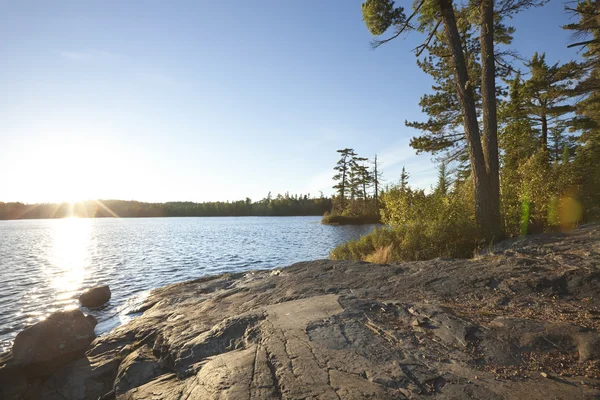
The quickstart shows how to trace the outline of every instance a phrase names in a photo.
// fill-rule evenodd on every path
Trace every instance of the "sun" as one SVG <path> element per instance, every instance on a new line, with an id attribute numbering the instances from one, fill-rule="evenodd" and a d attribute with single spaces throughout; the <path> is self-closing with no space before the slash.
<path id="1" fill-rule="evenodd" d="M 45 138 L 25 153 L 20 163 L 22 167 L 19 171 L 19 177 L 14 180 L 11 192 L 20 193 L 19 200 L 31 203 L 73 203 L 94 198 L 106 188 L 109 177 L 115 173 L 111 158 L 107 157 L 102 161 L 102 155 L 111 155 L 110 151 L 100 144 L 83 140 Z"/>
<path id="2" fill-rule="evenodd" d="M 3 175 L 2 190 L 10 195 L 0 201 L 17 201 L 30 204 L 39 203 L 53 203 L 76 202 L 95 199 L 120 198 L 131 198 L 146 193 L 152 193 L 155 189 L 156 174 L 153 170 L 154 161 L 137 151 L 133 151 L 124 143 L 106 133 L 92 130 L 83 134 L 69 131 L 65 133 L 47 132 L 32 142 L 15 146 L 6 161 L 11 167 L 11 172 Z"/>

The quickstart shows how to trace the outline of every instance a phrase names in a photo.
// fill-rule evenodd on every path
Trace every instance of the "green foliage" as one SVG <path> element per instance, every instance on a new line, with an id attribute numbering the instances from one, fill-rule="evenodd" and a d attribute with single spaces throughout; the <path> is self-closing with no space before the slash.
<path id="1" fill-rule="evenodd" d="M 392 26 L 404 23 L 405 19 L 404 11 L 402 7 L 396 8 L 393 0 L 367 0 L 362 5 L 362 12 L 363 20 L 372 35 L 378 36 L 383 34 Z"/>
<path id="2" fill-rule="evenodd" d="M 510 98 L 501 105 L 499 116 L 502 123 L 499 136 L 501 152 L 501 206 L 505 233 L 510 236 L 558 229 L 572 223 L 573 218 L 580 219 L 573 214 L 564 213 L 566 204 L 581 195 L 577 186 L 581 176 L 587 174 L 581 169 L 578 173 L 571 159 L 577 145 L 568 133 L 568 120 L 572 117 L 574 108 L 572 104 L 574 80 L 582 77 L 578 64 L 572 63 L 548 65 L 543 54 L 536 53 L 527 65 L 530 70 L 530 79 L 523 81 L 519 73 L 511 80 L 507 80 L 510 87 Z"/>
<path id="3" fill-rule="evenodd" d="M 450 178 L 448 170 L 446 164 L 443 160 L 440 164 L 438 172 L 438 182 L 435 191 L 438 195 L 446 195 L 450 188 Z"/>
<path id="4" fill-rule="evenodd" d="M 405 125 L 421 131 L 420 135 L 412 138 L 410 144 L 418 153 L 427 152 L 437 156 L 447 162 L 456 162 L 468 169 L 468 157 L 461 108 L 455 86 L 454 73 L 454 65 L 450 53 L 450 47 L 444 35 L 437 33 L 428 47 L 428 55 L 417 60 L 418 66 L 426 73 L 432 77 L 435 83 L 432 88 L 435 92 L 424 94 L 421 98 L 419 104 L 423 113 L 429 117 L 426 121 L 405 121 Z M 472 7 L 464 7 L 455 11 L 469 77 L 469 81 L 474 93 L 477 111 L 481 113 L 482 106 L 481 95 L 481 74 L 479 32 L 478 25 L 472 22 L 477 19 L 477 11 Z M 514 28 L 503 25 L 499 18 L 495 25 L 495 37 L 497 45 L 507 46 L 511 43 Z M 501 62 L 496 73 L 499 78 L 506 78 L 511 70 L 501 66 L 508 64 L 502 52 L 496 55 Z M 496 91 L 502 95 L 505 91 L 504 87 L 499 86 Z"/>
<path id="5" fill-rule="evenodd" d="M 580 201 L 582 207 L 583 219 L 587 221 L 592 220 L 600 220 L 600 133 L 596 130 L 594 135 L 590 135 L 585 144 L 579 148 L 577 153 L 573 162 L 572 172 L 575 176 L 577 192 L 576 198 Z"/>
<path id="6" fill-rule="evenodd" d="M 394 262 L 442 257 L 470 257 L 478 245 L 472 198 L 472 190 L 468 185 L 464 185 L 447 194 L 439 192 L 427 194 L 422 190 L 415 190 L 402 183 L 387 189 L 381 197 L 382 205 L 382 221 L 388 226 L 376 230 L 356 241 L 349 242 L 334 249 L 330 256 L 334 259 L 370 260 L 377 253 L 385 253 L 385 259 Z"/>
<path id="7" fill-rule="evenodd" d="M 564 64 L 558 64 L 548 65 L 545 60 L 545 53 L 540 54 L 535 53 L 530 61 L 526 64 L 529 69 L 530 77 L 523 85 L 523 108 L 536 132 L 538 133 L 540 146 L 546 149 L 551 159 L 556 160 L 560 158 L 563 147 L 568 145 L 573 140 L 566 135 L 567 124 L 574 110 L 571 101 L 575 93 L 573 89 L 575 82 L 580 76 L 582 71 L 578 63 L 572 61 Z"/>
<path id="8" fill-rule="evenodd" d="M 413 3 L 414 13 L 406 20 L 403 10 L 395 7 L 393 1 L 368 1 L 363 4 L 363 18 L 371 33 L 379 36 L 394 25 L 397 34 L 376 43 L 383 44 L 399 36 L 401 32 L 414 29 L 427 34 L 428 40 L 416 49 L 418 57 L 426 50 L 425 56 L 417 61 L 420 68 L 434 79 L 433 92 L 421 97 L 420 106 L 428 117 L 426 121 L 406 122 L 406 125 L 420 130 L 423 134 L 411 140 L 411 146 L 419 152 L 429 152 L 444 161 L 440 167 L 438 184 L 431 194 L 408 186 L 408 173 L 403 169 L 399 184 L 389 188 L 381 196 L 381 218 L 386 227 L 334 249 L 331 258 L 385 262 L 423 259 L 441 256 L 462 257 L 471 255 L 479 243 L 474 214 L 475 199 L 467 161 L 474 162 L 473 154 L 469 154 L 465 137 L 466 127 L 472 129 L 483 120 L 494 125 L 496 120 L 485 119 L 485 111 L 492 109 L 482 102 L 481 83 L 483 75 L 481 64 L 483 39 L 491 20 L 486 25 L 484 18 L 492 3 L 495 16 L 493 26 L 497 76 L 484 75 L 489 79 L 500 77 L 508 85 L 497 87 L 500 169 L 500 199 L 504 233 L 509 236 L 560 229 L 568 229 L 581 222 L 600 218 L 600 68 L 600 1 L 582 0 L 573 8 L 567 7 L 579 20 L 564 27 L 583 40 L 571 45 L 583 48 L 585 61 L 548 65 L 544 53 L 536 54 L 525 65 L 529 71 L 529 79 L 523 80 L 519 72 L 501 56 L 512 53 L 502 49 L 502 45 L 511 45 L 514 29 L 502 23 L 524 8 L 544 5 L 545 0 L 503 0 L 491 3 L 468 2 L 457 5 L 450 1 L 454 13 L 448 11 L 448 2 L 423 1 Z M 457 82 L 472 91 L 475 105 L 466 114 Z M 455 167 L 455 183 L 451 188 L 448 165 Z M 456 68 L 464 60 L 465 68 Z M 443 21 L 444 31 L 437 29 Z M 415 15 L 418 22 L 408 21 Z M 488 177 L 492 168 L 487 163 Z M 454 19 L 457 29 L 452 32 Z M 477 199 L 482 200 L 480 188 Z"/>
<path id="9" fill-rule="evenodd" d="M 331 212 L 332 216 L 359 217 L 366 216 L 370 216 L 369 220 L 373 220 L 374 215 L 377 220 L 379 205 L 379 186 L 381 178 L 381 171 L 377 171 L 377 162 L 375 157 L 372 170 L 367 163 L 368 159 L 363 157 L 359 157 L 353 149 L 349 148 L 337 150 L 341 157 L 334 169 L 336 172 L 332 179 L 337 182 L 333 187 L 336 191 L 336 195 L 333 200 L 333 206 Z"/>

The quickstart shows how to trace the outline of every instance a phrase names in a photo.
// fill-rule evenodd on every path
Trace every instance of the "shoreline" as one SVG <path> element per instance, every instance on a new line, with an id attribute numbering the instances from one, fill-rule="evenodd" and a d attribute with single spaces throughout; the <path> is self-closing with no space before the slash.
<path id="1" fill-rule="evenodd" d="M 232 215 L 210 216 L 125 216 L 121 217 L 107 216 L 64 216 L 53 218 L 24 218 L 4 219 L 0 219 L 0 221 L 20 221 L 37 220 L 35 221 L 46 220 L 50 221 L 75 218 L 79 219 L 97 219 L 101 220 L 122 219 L 151 219 L 158 218 L 156 219 L 179 218 L 286 218 L 309 217 L 322 218 L 322 215 L 313 214 L 315 215 Z"/>
<path id="2" fill-rule="evenodd" d="M 484 255 L 468 260 L 440 259 L 391 265 L 376 265 L 363 262 L 320 260 L 297 263 L 281 269 L 252 271 L 211 276 L 154 289 L 138 311 L 144 314 L 95 339 L 86 355 L 33 382 L 13 371 L 12 379 L 1 383 L 2 390 L 25 391 L 29 399 L 81 399 L 88 398 L 143 399 L 151 395 L 166 399 L 227 397 L 232 399 L 259 398 L 416 398 L 423 395 L 437 398 L 544 399 L 552 395 L 565 398 L 592 399 L 600 394 L 600 224 L 591 224 L 566 234 L 544 234 L 499 244 Z M 0 361 L 0 382 L 11 362 Z"/>
<path id="3" fill-rule="evenodd" d="M 348 216 L 338 215 L 325 215 L 320 222 L 324 225 L 336 226 L 351 225 L 383 225 L 381 219 L 379 215 Z"/>

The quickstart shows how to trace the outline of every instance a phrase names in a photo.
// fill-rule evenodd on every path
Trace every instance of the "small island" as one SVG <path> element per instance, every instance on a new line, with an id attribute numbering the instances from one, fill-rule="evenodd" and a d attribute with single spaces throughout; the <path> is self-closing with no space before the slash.
<path id="1" fill-rule="evenodd" d="M 329 225 L 352 225 L 381 224 L 379 198 L 382 193 L 381 186 L 382 171 L 378 167 L 377 154 L 371 162 L 368 158 L 358 156 L 354 149 L 346 148 L 337 150 L 341 157 L 334 168 L 335 172 L 333 179 L 336 193 L 332 198 L 332 204 L 331 211 L 324 214 L 322 223 Z"/>

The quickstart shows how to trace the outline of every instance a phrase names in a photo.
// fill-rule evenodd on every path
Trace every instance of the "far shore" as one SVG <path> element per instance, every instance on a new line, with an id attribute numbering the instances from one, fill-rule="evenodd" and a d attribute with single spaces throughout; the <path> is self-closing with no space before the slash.
<path id="1" fill-rule="evenodd" d="M 86 218 L 147 218 L 170 217 L 227 217 L 250 216 L 322 216 L 332 208 L 332 200 L 326 197 L 312 198 L 308 195 L 285 196 L 270 197 L 254 202 L 248 198 L 244 200 L 207 202 L 200 203 L 183 201 L 158 203 L 118 200 L 90 200 L 74 202 L 26 204 L 17 202 L 8 203 L 0 202 L 0 220 L 31 219 L 52 219 L 73 217 Z"/>

